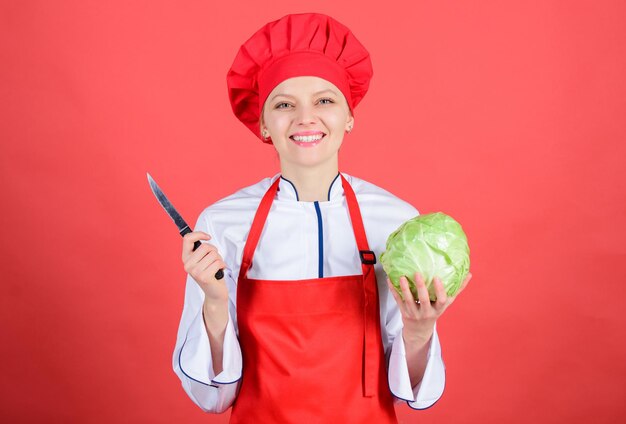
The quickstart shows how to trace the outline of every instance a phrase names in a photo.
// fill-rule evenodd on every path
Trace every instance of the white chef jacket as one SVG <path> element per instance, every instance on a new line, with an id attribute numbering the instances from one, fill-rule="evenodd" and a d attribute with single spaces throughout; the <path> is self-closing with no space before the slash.
<path id="1" fill-rule="evenodd" d="M 236 307 L 237 284 L 244 246 L 256 211 L 263 196 L 276 178 L 280 178 L 279 188 L 254 255 L 253 265 L 248 272 L 249 279 L 294 280 L 361 274 L 362 268 L 339 174 L 329 188 L 327 201 L 304 202 L 299 200 L 295 186 L 285 178 L 277 175 L 244 188 L 206 208 L 199 217 L 195 229 L 212 235 L 210 243 L 216 246 L 228 267 L 223 273 L 229 294 L 229 316 L 224 339 L 222 372 L 215 376 L 213 369 L 211 349 L 203 320 L 202 307 L 205 295 L 191 276 L 187 277 L 184 305 L 173 358 L 173 367 L 189 397 L 204 411 L 221 413 L 231 406 L 236 397 L 242 374 L 242 358 L 238 335 Z M 378 284 L 382 340 L 388 365 L 388 382 L 391 393 L 414 409 L 424 409 L 435 403 L 442 395 L 445 383 L 445 370 L 436 329 L 432 337 L 425 373 L 421 382 L 415 388 L 411 387 L 401 330 L 403 325 L 400 312 L 386 284 L 386 275 L 378 259 L 375 268 Z M 363 180 L 343 174 L 354 190 L 359 204 L 370 249 L 375 252 L 377 259 L 384 250 L 387 237 L 405 221 L 419 214 L 415 208 L 384 190 Z"/>

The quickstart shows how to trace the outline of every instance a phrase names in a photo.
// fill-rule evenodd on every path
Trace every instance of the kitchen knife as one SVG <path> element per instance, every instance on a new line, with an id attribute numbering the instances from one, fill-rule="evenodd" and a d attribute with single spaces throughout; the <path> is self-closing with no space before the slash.
<path id="1" fill-rule="evenodd" d="M 160 204 L 174 222 L 178 229 L 181 236 L 184 236 L 192 231 L 188 225 L 174 207 L 164 194 L 160 188 L 153 179 L 149 173 L 147 173 L 148 182 L 153 193 Z M 221 269 L 216 272 L 215 277 L 218 280 L 223 278 L 223 270 Z M 194 252 L 201 244 L 201 241 L 196 241 L 193 248 Z"/>

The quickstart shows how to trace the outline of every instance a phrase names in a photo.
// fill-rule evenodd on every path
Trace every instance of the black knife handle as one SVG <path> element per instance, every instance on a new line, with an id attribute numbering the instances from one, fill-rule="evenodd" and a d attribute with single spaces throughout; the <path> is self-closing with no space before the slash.
<path id="1" fill-rule="evenodd" d="M 223 278 L 224 274 L 222 269 L 220 269 L 216 272 L 215 277 L 218 281 L 219 280 Z M 180 232 L 181 236 L 183 236 L 191 232 L 191 228 L 187 227 Z M 195 241 L 194 244 L 193 251 L 195 251 L 199 246 L 200 248 L 201 242 L 199 241 Z"/>

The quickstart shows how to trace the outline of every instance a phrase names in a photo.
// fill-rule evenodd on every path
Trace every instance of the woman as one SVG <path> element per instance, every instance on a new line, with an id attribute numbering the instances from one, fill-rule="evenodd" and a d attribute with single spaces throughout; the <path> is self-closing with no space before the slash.
<path id="1" fill-rule="evenodd" d="M 435 321 L 454 299 L 446 297 L 441 281 L 435 281 L 439 300 L 431 305 L 424 282 L 418 277 L 419 304 L 411 295 L 405 278 L 401 283 L 404 299 L 395 293 L 376 259 L 384 249 L 387 236 L 406 220 L 418 214 L 412 206 L 385 191 L 358 178 L 339 173 L 338 154 L 344 135 L 352 130 L 355 121 L 353 110 L 366 93 L 372 73 L 369 54 L 345 26 L 321 14 L 290 15 L 264 26 L 242 46 L 227 77 L 234 114 L 266 143 L 271 143 L 279 154 L 281 173 L 242 190 L 210 206 L 200 215 L 195 231 L 184 237 L 182 257 L 188 276 L 184 308 L 174 355 L 174 368 L 186 392 L 199 407 L 210 412 L 223 412 L 232 405 L 231 422 L 277 423 L 284 422 L 396 422 L 392 398 L 405 400 L 414 410 L 429 407 L 442 395 L 445 378 Z M 204 243 L 195 252 L 192 244 L 200 239 Z M 217 270 L 224 269 L 224 279 L 215 279 Z"/>

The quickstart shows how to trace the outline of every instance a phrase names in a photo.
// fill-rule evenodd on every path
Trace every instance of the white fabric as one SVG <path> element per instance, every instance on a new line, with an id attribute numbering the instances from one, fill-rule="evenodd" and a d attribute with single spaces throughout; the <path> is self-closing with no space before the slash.
<path id="1" fill-rule="evenodd" d="M 214 374 L 209 342 L 202 316 L 203 292 L 191 277 L 187 278 L 184 306 L 173 357 L 174 369 L 188 395 L 199 407 L 208 412 L 223 412 L 232 404 L 237 394 L 242 370 L 242 359 L 236 319 L 236 288 L 243 250 L 253 218 L 261 199 L 278 175 L 245 188 L 205 209 L 200 215 L 195 228 L 211 235 L 210 243 L 216 246 L 228 266 L 225 272 L 225 281 L 229 290 L 229 321 L 226 329 L 223 352 L 223 371 L 218 375 Z M 281 177 L 279 191 L 271 209 L 253 259 L 253 265 L 248 274 L 250 278 L 274 280 L 298 280 L 318 277 L 319 231 L 316 205 L 322 216 L 323 250 L 323 277 L 360 274 L 362 270 L 340 177 L 330 186 L 328 202 L 299 202 L 294 185 Z M 436 402 L 443 393 L 445 382 L 445 371 L 436 330 L 432 338 L 425 375 L 417 387 L 411 388 L 401 333 L 402 325 L 401 315 L 386 285 L 386 277 L 379 260 L 375 266 L 379 289 L 382 338 L 388 363 L 389 388 L 396 398 L 404 400 L 414 409 L 424 409 Z M 418 214 L 415 208 L 380 188 L 363 180 L 343 174 L 355 191 L 362 215 L 369 245 L 378 257 L 385 250 L 386 237 L 402 223 Z"/>

